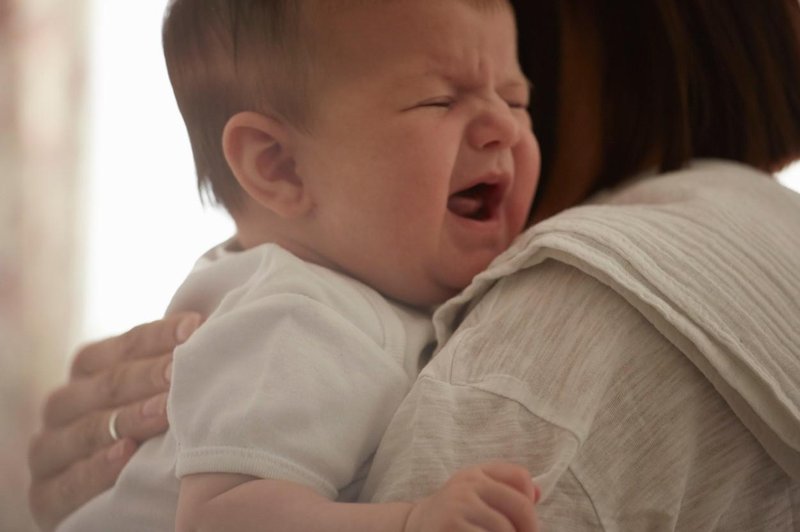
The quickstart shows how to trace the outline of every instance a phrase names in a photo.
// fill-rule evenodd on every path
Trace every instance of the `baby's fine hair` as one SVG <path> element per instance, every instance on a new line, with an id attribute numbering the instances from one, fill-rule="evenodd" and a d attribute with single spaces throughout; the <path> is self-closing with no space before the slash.
<path id="1" fill-rule="evenodd" d="M 299 128 L 306 128 L 317 103 L 313 92 L 318 28 L 331 13 L 372 3 L 404 0 L 173 0 L 168 6 L 163 25 L 163 47 L 170 81 L 190 139 L 201 197 L 221 204 L 233 215 L 240 208 L 244 194 L 226 162 L 222 147 L 222 134 L 227 121 L 238 112 L 251 111 L 275 116 Z M 462 0 L 480 10 L 509 5 L 508 0 Z"/>
<path id="2" fill-rule="evenodd" d="M 252 111 L 279 116 L 293 123 L 302 124 L 307 116 L 310 100 L 307 89 L 314 40 L 303 37 L 301 6 L 305 2 L 286 0 L 175 0 L 169 6 L 163 23 L 163 46 L 169 76 L 178 105 L 186 125 L 193 153 L 199 188 L 204 197 L 220 203 L 232 214 L 240 207 L 243 194 L 225 159 L 222 147 L 222 133 L 228 120 L 239 112 Z"/>

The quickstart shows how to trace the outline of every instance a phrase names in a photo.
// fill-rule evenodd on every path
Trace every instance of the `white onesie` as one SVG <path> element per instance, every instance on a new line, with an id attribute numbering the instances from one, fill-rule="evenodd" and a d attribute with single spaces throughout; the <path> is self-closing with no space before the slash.
<path id="1" fill-rule="evenodd" d="M 173 530 L 181 476 L 197 473 L 235 473 L 296 482 L 308 486 L 330 499 L 355 500 L 373 455 L 392 415 L 417 376 L 420 356 L 434 337 L 429 315 L 389 301 L 370 287 L 346 276 L 301 260 L 276 245 L 268 244 L 244 251 L 229 251 L 226 243 L 204 254 L 174 297 L 166 314 L 189 309 L 209 317 L 188 341 L 175 350 L 172 385 L 168 403 L 170 428 L 166 434 L 144 443 L 125 468 L 115 486 L 79 509 L 62 524 L 59 531 Z"/>

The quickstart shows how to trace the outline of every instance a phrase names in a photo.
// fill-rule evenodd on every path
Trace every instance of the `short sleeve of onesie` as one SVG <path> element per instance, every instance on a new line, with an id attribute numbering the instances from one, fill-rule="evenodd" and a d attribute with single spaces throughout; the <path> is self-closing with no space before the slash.
<path id="1" fill-rule="evenodd" d="M 208 321 L 175 353 L 172 389 L 167 410 L 178 445 L 177 476 L 206 472 L 236 473 L 301 483 L 331 498 L 352 481 L 360 466 L 371 457 L 390 418 L 406 392 L 410 381 L 401 364 L 386 354 L 378 339 L 329 306 L 304 294 L 272 293 L 239 304 Z"/>

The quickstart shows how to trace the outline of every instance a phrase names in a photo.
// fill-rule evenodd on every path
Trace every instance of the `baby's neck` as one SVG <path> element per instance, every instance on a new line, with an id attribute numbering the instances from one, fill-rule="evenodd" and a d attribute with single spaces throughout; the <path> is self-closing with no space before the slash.
<path id="1" fill-rule="evenodd" d="M 234 250 L 242 251 L 266 244 L 276 244 L 302 260 L 332 269 L 338 269 L 332 264 L 315 249 L 307 243 L 300 239 L 269 228 L 248 226 L 237 221 L 237 232 L 235 238 Z"/>

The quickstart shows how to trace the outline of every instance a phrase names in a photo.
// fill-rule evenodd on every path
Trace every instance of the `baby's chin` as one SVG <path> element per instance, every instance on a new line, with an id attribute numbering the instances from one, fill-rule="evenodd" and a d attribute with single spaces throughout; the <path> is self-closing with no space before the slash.
<path id="1" fill-rule="evenodd" d="M 474 277 L 486 270 L 499 253 L 487 254 L 479 258 L 474 258 L 467 263 L 463 263 L 459 265 L 451 271 L 447 272 L 448 276 L 444 277 L 444 284 L 457 294 L 471 284 Z"/>
<path id="2" fill-rule="evenodd" d="M 441 304 L 458 294 L 462 288 L 428 280 L 425 282 L 405 282 L 400 286 L 384 287 L 373 286 L 385 296 L 402 304 L 425 311 L 431 311 Z"/>
<path id="3" fill-rule="evenodd" d="M 465 288 L 470 285 L 474 277 L 486 269 L 491 261 L 489 260 L 482 264 L 475 264 L 473 268 L 466 269 L 462 268 L 457 271 L 452 271 L 423 283 L 417 283 L 414 287 L 407 284 L 397 293 L 388 295 L 393 298 L 415 307 L 426 309 L 431 309 L 436 307 L 459 294 Z"/>

